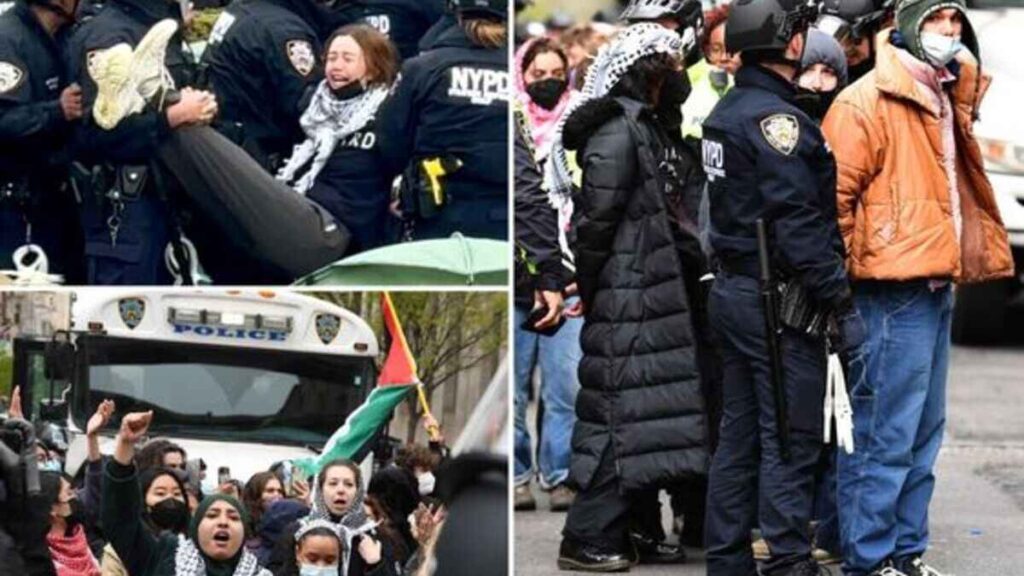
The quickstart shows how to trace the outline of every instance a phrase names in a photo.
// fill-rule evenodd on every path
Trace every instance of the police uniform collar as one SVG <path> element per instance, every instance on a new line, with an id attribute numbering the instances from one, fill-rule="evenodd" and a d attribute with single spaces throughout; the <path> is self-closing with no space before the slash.
<path id="1" fill-rule="evenodd" d="M 756 87 L 778 95 L 788 101 L 793 101 L 796 93 L 794 84 L 773 71 L 758 65 L 744 65 L 737 72 L 735 86 Z"/>

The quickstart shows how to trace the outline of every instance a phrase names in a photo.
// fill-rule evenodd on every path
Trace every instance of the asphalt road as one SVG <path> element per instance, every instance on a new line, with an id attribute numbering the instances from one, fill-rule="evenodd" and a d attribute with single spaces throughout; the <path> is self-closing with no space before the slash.
<path id="1" fill-rule="evenodd" d="M 931 563 L 945 572 L 959 576 L 979 576 L 1021 573 L 1024 563 L 1024 418 L 1021 414 L 1024 404 L 1024 314 L 1016 314 L 1008 324 L 1018 328 L 1001 345 L 987 348 L 953 347 L 948 385 L 947 436 L 938 461 L 936 491 L 931 510 L 932 545 L 928 557 Z M 536 512 L 519 512 L 514 515 L 516 574 L 534 576 L 565 574 L 555 567 L 564 514 L 547 512 L 546 495 L 535 489 L 539 506 Z M 648 575 L 696 576 L 706 574 L 700 551 L 690 550 L 690 562 L 683 566 L 661 567 L 645 566 L 634 568 L 633 573 Z M 837 567 L 832 567 L 832 574 L 841 574 Z M 668 527 L 667 506 L 663 506 Z"/>

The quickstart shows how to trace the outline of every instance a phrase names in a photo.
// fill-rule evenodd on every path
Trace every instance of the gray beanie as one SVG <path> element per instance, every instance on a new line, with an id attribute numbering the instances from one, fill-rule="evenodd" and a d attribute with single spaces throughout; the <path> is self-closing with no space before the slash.
<path id="1" fill-rule="evenodd" d="M 831 35 L 812 27 L 807 31 L 806 44 L 801 62 L 801 73 L 815 64 L 821 63 L 830 67 L 835 73 L 838 79 L 837 89 L 844 87 L 848 83 L 847 60 L 843 48 Z"/>

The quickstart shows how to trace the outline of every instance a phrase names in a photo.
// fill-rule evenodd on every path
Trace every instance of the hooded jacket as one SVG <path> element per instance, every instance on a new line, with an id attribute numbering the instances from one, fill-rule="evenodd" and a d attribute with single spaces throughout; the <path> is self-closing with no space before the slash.
<path id="1" fill-rule="evenodd" d="M 582 359 L 579 366 L 580 391 L 576 403 L 577 422 L 573 432 L 569 482 L 587 490 L 606 450 L 613 459 L 622 492 L 661 485 L 707 472 L 706 425 L 683 273 L 668 216 L 658 164 L 662 154 L 658 126 L 650 109 L 634 99 L 602 97 L 587 103 L 568 118 L 563 136 L 566 149 L 577 150 L 583 172 L 582 188 L 574 197 L 577 221 L 576 260 L 578 282 L 586 319 L 581 335 Z"/>
<path id="2" fill-rule="evenodd" d="M 952 106 L 956 155 L 956 180 L 962 216 L 962 234 L 958 242 L 947 173 L 943 161 L 940 111 L 906 69 L 890 40 L 891 30 L 886 28 L 875 38 L 878 51 L 875 69 L 839 95 L 821 127 L 833 150 L 838 169 L 837 202 L 839 226 L 846 246 L 848 271 L 852 279 L 900 281 L 928 278 L 949 278 L 966 284 L 1011 276 L 1014 268 L 1006 232 L 995 201 L 993 189 L 985 173 L 980 149 L 973 133 L 973 123 L 990 78 L 982 74 L 976 60 L 964 50 L 956 57 L 960 76 L 947 92 Z"/>

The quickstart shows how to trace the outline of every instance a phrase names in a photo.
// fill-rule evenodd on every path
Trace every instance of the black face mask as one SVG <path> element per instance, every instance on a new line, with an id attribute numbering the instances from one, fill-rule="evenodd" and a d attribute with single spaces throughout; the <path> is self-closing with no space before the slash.
<path id="1" fill-rule="evenodd" d="M 339 88 L 332 88 L 331 91 L 335 99 L 340 100 L 348 100 L 359 96 L 365 92 L 365 89 L 360 81 L 353 81 Z"/>
<path id="2" fill-rule="evenodd" d="M 875 64 L 873 55 L 855 66 L 849 66 L 848 71 L 849 83 L 852 83 L 869 72 L 869 71 L 873 69 Z"/>
<path id="3" fill-rule="evenodd" d="M 829 108 L 833 102 L 838 92 L 838 89 L 828 92 L 817 92 L 797 86 L 796 88 L 795 105 L 803 111 L 814 120 L 819 123 L 823 120 Z"/>
<path id="4" fill-rule="evenodd" d="M 666 106 L 677 107 L 682 106 L 690 95 L 692 88 L 688 75 L 685 71 L 669 73 L 662 84 L 659 94 L 659 109 Z"/>
<path id="5" fill-rule="evenodd" d="M 86 523 L 86 514 L 85 507 L 77 497 L 69 501 L 70 510 L 71 510 L 70 514 L 64 519 L 69 529 L 79 525 Z"/>
<path id="6" fill-rule="evenodd" d="M 152 522 L 157 528 L 175 533 L 182 533 L 186 530 L 189 519 L 189 510 L 186 503 L 175 498 L 168 498 L 149 508 L 149 517 Z"/>
<path id="7" fill-rule="evenodd" d="M 548 79 L 537 81 L 527 85 L 526 90 L 527 93 L 533 101 L 546 110 L 553 110 L 557 105 L 568 86 L 567 80 L 554 78 L 548 78 Z"/>

